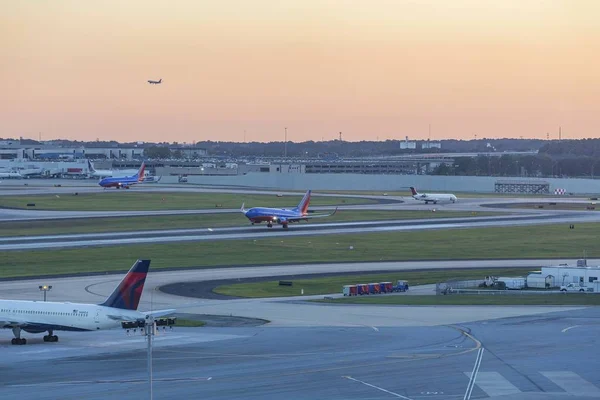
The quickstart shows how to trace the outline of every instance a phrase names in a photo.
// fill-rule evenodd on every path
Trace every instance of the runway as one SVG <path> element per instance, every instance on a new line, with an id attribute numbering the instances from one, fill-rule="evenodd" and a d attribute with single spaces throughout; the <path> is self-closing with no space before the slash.
<path id="1" fill-rule="evenodd" d="M 181 328 L 157 336 L 153 356 L 153 390 L 155 398 L 250 399 L 385 399 L 398 398 L 406 400 L 429 399 L 587 399 L 600 397 L 600 378 L 597 373 L 600 361 L 588 355 L 597 347 L 599 309 L 553 312 L 541 316 L 521 317 L 475 322 L 459 326 L 358 328 L 205 328 L 201 329 Z M 138 399 L 148 397 L 145 344 L 141 336 L 127 336 L 122 330 L 84 334 L 65 333 L 59 343 L 30 342 L 27 346 L 10 346 L 2 343 L 0 394 L 3 398 L 38 399 Z M 473 384 L 470 379 L 473 370 L 478 372 Z M 517 340 L 519 338 L 536 338 L 534 342 Z M 579 327 L 565 332 L 576 323 Z"/>
<path id="2" fill-rule="evenodd" d="M 214 228 L 121 232 L 113 232 L 93 234 L 47 235 L 33 236 L 0 237 L 0 251 L 17 250 L 84 247 L 97 246 L 115 246 L 119 245 L 169 243 L 178 242 L 269 238 L 276 237 L 294 237 L 316 235 L 371 233 L 467 228 L 534 225 L 545 224 L 589 222 L 600 220 L 600 215 L 581 212 L 563 212 L 532 215 L 518 215 L 479 217 L 434 219 L 370 221 L 337 223 L 301 224 L 291 224 L 287 231 L 276 226 L 270 229 L 260 224 L 250 227 Z"/>

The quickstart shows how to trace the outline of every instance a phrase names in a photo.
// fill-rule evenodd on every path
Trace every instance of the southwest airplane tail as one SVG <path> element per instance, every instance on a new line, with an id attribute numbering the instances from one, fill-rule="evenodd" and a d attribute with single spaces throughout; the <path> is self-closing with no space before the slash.
<path id="1" fill-rule="evenodd" d="M 142 162 L 142 163 L 139 170 L 137 174 L 137 178 L 138 182 L 142 182 L 144 180 L 145 166 L 145 162 Z"/>
<path id="2" fill-rule="evenodd" d="M 302 199 L 298 205 L 295 209 L 295 211 L 299 212 L 303 215 L 307 214 L 308 209 L 311 197 L 311 190 L 308 190 L 305 194 Z"/>

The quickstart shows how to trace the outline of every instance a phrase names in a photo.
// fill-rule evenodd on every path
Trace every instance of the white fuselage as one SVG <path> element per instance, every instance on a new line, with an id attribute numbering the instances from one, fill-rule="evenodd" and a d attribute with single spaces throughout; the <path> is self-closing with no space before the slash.
<path id="1" fill-rule="evenodd" d="M 36 326 L 43 327 L 48 326 L 55 330 L 63 330 L 86 331 L 119 328 L 122 320 L 134 320 L 144 318 L 143 314 L 137 311 L 120 309 L 91 304 L 35 301 L 0 300 L 0 328 L 10 328 L 11 323 L 26 323 L 34 327 L 30 330 L 24 327 L 25 331 L 45 331 L 35 328 Z"/>
<path id="2" fill-rule="evenodd" d="M 412 197 L 417 200 L 426 202 L 427 203 L 431 202 L 434 203 L 441 203 L 443 202 L 454 203 L 457 201 L 457 197 L 453 194 L 439 194 L 433 193 L 435 194 L 418 193 L 420 194 L 413 195 Z"/>
<path id="3" fill-rule="evenodd" d="M 0 171 L 0 178 L 21 178 L 23 177 L 20 173 L 16 172 L 10 172 Z"/>
<path id="4" fill-rule="evenodd" d="M 113 171 L 111 170 L 93 170 L 95 171 L 90 171 L 90 176 L 95 177 L 101 178 L 108 177 L 112 177 L 113 175 Z"/>

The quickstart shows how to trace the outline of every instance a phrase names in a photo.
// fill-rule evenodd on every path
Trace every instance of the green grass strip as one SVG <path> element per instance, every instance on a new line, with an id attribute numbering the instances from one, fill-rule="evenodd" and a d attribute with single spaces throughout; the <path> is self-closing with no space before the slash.
<path id="1" fill-rule="evenodd" d="M 586 251 L 589 258 L 600 257 L 597 240 L 600 235 L 600 223 L 576 224 L 576 229 L 569 229 L 568 224 L 550 225 L 397 232 L 291 237 L 280 236 L 276 238 L 187 242 L 168 244 L 153 244 L 50 250 L 18 251 L 4 251 L 0 260 L 0 276 L 4 277 L 127 270 L 137 258 L 148 258 L 152 260 L 151 268 L 186 267 L 208 267 L 294 263 L 320 263 L 327 262 L 471 259 L 578 258 Z"/>

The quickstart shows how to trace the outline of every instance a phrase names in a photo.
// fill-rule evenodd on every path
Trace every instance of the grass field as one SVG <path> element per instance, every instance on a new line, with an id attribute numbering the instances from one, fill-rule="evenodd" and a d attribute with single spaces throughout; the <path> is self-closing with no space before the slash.
<path id="1" fill-rule="evenodd" d="M 152 192 L 111 191 L 107 192 L 90 193 L 82 192 L 77 195 L 73 193 L 20 196 L 0 196 L 0 207 L 46 210 L 75 211 L 136 211 L 159 210 L 194 209 L 213 209 L 217 208 L 232 209 L 239 209 L 244 202 L 247 209 L 255 206 L 278 207 L 295 207 L 300 201 L 303 195 L 278 197 L 274 195 L 253 194 L 213 193 Z M 326 206 L 360 204 L 374 204 L 375 200 L 347 197 L 330 197 L 312 196 L 311 201 L 311 206 Z M 34 203 L 36 207 L 27 207 L 27 203 Z"/>
<path id="2" fill-rule="evenodd" d="M 174 327 L 201 327 L 205 325 L 206 324 L 204 321 L 198 320 L 187 319 L 177 318 L 176 323 Z"/>
<path id="3" fill-rule="evenodd" d="M 376 274 L 352 274 L 309 279 L 294 279 L 290 277 L 285 280 L 293 282 L 293 286 L 279 286 L 277 281 L 270 281 L 246 283 L 238 283 L 216 287 L 213 292 L 231 296 L 256 298 L 271 297 L 281 297 L 296 296 L 300 294 L 300 290 L 304 289 L 304 295 L 311 295 L 341 293 L 343 285 L 362 283 L 396 281 L 400 279 L 408 281 L 410 286 L 438 283 L 451 279 L 480 279 L 488 275 L 503 276 L 520 276 L 525 274 L 531 269 L 525 268 L 508 268 L 504 269 L 469 269 L 389 272 Z"/>
<path id="4" fill-rule="evenodd" d="M 88 218 L 74 219 L 17 221 L 0 222 L 0 236 L 46 235 L 51 234 L 82 233 L 88 233 L 172 229 L 181 229 L 227 227 L 249 225 L 248 221 L 242 214 L 234 213 L 220 214 L 199 214 L 141 217 Z M 446 212 L 416 211 L 409 210 L 391 211 L 367 210 L 339 210 L 336 214 L 327 218 L 311 220 L 309 224 L 338 222 L 361 221 L 373 221 L 403 219 L 450 218 L 466 218 L 476 216 L 498 215 L 498 213 L 490 212 L 458 212 L 450 211 Z"/>
<path id="5" fill-rule="evenodd" d="M 4 251 L 0 260 L 0 277 L 31 276 L 96 272 L 101 271 L 126 271 L 138 257 L 152 259 L 152 268 L 187 267 L 216 267 L 223 266 L 356 261 L 476 259 L 567 258 L 580 258 L 585 250 L 588 258 L 600 257 L 597 240 L 600 235 L 600 225 L 595 223 L 576 224 L 576 229 L 569 229 L 567 224 L 514 227 L 505 227 L 357 234 L 294 237 L 288 239 L 284 237 L 250 240 L 235 240 L 101 247 L 53 250 Z"/>
<path id="6" fill-rule="evenodd" d="M 345 298 L 329 300 L 314 300 L 318 302 L 358 304 L 389 305 L 421 305 L 425 306 L 434 305 L 600 305 L 600 295 L 596 294 L 561 294 L 557 293 L 540 295 L 534 294 L 481 295 L 387 295 Z"/>

